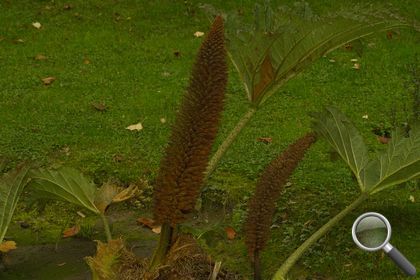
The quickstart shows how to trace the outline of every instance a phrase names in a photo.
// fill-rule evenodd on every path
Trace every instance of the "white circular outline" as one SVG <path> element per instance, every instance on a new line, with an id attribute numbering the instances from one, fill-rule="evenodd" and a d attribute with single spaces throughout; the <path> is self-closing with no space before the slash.
<path id="1" fill-rule="evenodd" d="M 353 224 L 352 229 L 352 235 L 353 239 L 357 246 L 364 250 L 369 251 L 376 251 L 381 249 L 386 245 L 388 244 L 391 237 L 391 232 L 392 232 L 390 223 L 389 222 L 384 216 L 378 213 L 374 212 L 366 212 L 358 217 Z M 387 236 L 385 240 L 380 246 L 373 248 L 367 247 L 360 243 L 356 235 L 356 228 L 360 221 L 368 216 L 372 216 L 380 219 L 385 223 L 387 230 Z"/>

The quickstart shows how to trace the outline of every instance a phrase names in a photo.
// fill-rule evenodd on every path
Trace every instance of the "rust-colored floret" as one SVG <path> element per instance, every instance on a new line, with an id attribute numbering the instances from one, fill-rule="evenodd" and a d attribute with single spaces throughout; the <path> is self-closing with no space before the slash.
<path id="1" fill-rule="evenodd" d="M 303 158 L 306 151 L 316 140 L 314 133 L 308 133 L 289 146 L 281 155 L 269 164 L 258 181 L 255 192 L 248 204 L 248 213 L 244 228 L 245 230 L 245 242 L 247 246 L 249 255 L 253 262 L 254 258 L 265 246 L 270 234 L 270 228 L 275 208 L 275 204 L 282 189 L 288 178 L 293 172 L 299 163 Z"/>
<path id="2" fill-rule="evenodd" d="M 172 226 L 183 221 L 186 214 L 192 211 L 196 202 L 204 177 L 204 173 L 206 169 L 211 148 L 217 133 L 218 124 L 223 107 L 224 95 L 227 82 L 227 74 L 226 53 L 224 41 L 224 32 L 223 21 L 221 17 L 217 17 L 214 22 L 210 31 L 200 47 L 192 73 L 190 84 L 184 97 L 174 125 L 172 131 L 165 155 L 161 163 L 154 193 L 154 215 L 156 220 L 161 223 L 168 223 Z"/>

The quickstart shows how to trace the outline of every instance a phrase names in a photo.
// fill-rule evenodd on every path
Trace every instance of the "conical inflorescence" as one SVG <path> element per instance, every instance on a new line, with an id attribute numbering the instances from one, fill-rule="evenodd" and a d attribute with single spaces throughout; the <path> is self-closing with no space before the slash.
<path id="1" fill-rule="evenodd" d="M 254 258 L 258 257 L 259 253 L 265 246 L 270 234 L 270 228 L 275 208 L 276 202 L 288 178 L 293 172 L 299 163 L 303 158 L 305 153 L 316 140 L 315 133 L 308 133 L 293 143 L 277 158 L 272 161 L 267 167 L 258 181 L 255 192 L 249 201 L 248 206 L 248 214 L 244 225 L 245 235 L 245 241 L 250 259 L 254 262 Z"/>
<path id="2" fill-rule="evenodd" d="M 154 192 L 154 215 L 156 220 L 161 223 L 166 223 L 173 226 L 185 220 L 186 215 L 193 210 L 197 198 L 200 191 L 212 146 L 215 139 L 224 101 L 224 95 L 227 82 L 227 68 L 223 21 L 221 17 L 217 17 L 200 48 L 193 68 L 189 86 L 183 100 L 175 121 L 165 155 L 161 163 Z"/>

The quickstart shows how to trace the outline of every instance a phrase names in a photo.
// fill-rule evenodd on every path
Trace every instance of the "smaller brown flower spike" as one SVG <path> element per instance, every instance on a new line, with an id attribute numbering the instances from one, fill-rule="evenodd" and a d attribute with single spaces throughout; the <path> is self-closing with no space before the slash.
<path id="1" fill-rule="evenodd" d="M 270 163 L 264 171 L 257 183 L 256 189 L 254 194 L 249 201 L 248 206 L 248 214 L 245 223 L 245 241 L 251 261 L 254 261 L 254 256 L 265 247 L 266 243 L 269 238 L 270 230 L 271 225 L 276 203 L 281 191 L 286 183 L 288 178 L 293 172 L 303 158 L 305 153 L 316 140 L 315 133 L 308 133 L 289 146 L 281 155 Z"/>
<path id="2" fill-rule="evenodd" d="M 154 192 L 154 218 L 160 223 L 167 223 L 173 226 L 185 220 L 187 214 L 193 210 L 204 179 L 204 174 L 207 167 L 209 155 L 216 135 L 224 101 L 225 90 L 227 82 L 227 72 L 226 53 L 224 39 L 224 29 L 222 17 L 218 16 L 214 21 L 212 26 L 200 48 L 194 65 L 188 89 L 182 101 L 181 106 L 176 118 L 165 154 L 161 163 Z"/>

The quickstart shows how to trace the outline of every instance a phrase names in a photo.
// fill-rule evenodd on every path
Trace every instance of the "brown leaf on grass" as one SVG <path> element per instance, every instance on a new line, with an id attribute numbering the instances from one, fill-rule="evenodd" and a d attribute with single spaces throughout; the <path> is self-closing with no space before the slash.
<path id="1" fill-rule="evenodd" d="M 102 112 L 107 110 L 107 107 L 105 103 L 103 102 L 95 102 L 91 104 L 93 108 L 97 110 L 97 111 L 101 111 Z"/>
<path id="2" fill-rule="evenodd" d="M 121 162 L 125 159 L 124 158 L 121 154 L 115 154 L 113 157 L 113 161 L 116 162 Z"/>
<path id="3" fill-rule="evenodd" d="M 157 233 L 155 234 L 160 234 L 161 232 L 161 226 L 157 226 L 152 228 L 152 232 Z"/>
<path id="4" fill-rule="evenodd" d="M 42 78 L 41 81 L 42 79 L 43 84 L 47 86 L 52 84 L 56 79 L 56 78 L 51 76 L 51 77 Z"/>
<path id="5" fill-rule="evenodd" d="M 159 234 L 161 231 L 161 225 L 160 225 L 155 221 L 153 219 L 144 217 L 141 217 L 137 219 L 137 223 L 142 226 L 146 227 L 152 230 L 153 233 Z"/>
<path id="6" fill-rule="evenodd" d="M 203 36 L 204 34 L 204 32 L 198 31 L 197 30 L 194 34 L 194 36 L 198 38 Z"/>
<path id="7" fill-rule="evenodd" d="M 33 22 L 32 25 L 34 28 L 39 29 L 43 26 L 38 22 Z"/>
<path id="8" fill-rule="evenodd" d="M 67 3 L 68 4 L 64 4 L 63 9 L 66 10 L 70 10 L 74 7 L 72 5 Z"/>
<path id="9" fill-rule="evenodd" d="M 136 123 L 138 124 L 134 124 L 127 127 L 125 128 L 131 131 L 139 131 L 143 129 L 143 127 L 141 123 Z"/>
<path id="10" fill-rule="evenodd" d="M 72 227 L 64 230 L 63 233 L 62 237 L 66 238 L 69 237 L 75 236 L 80 230 L 80 226 L 78 225 L 76 225 Z"/>
<path id="11" fill-rule="evenodd" d="M 228 239 L 231 240 L 235 239 L 236 235 L 236 231 L 231 227 L 226 227 L 225 230 L 226 234 Z"/>
<path id="12" fill-rule="evenodd" d="M 394 37 L 395 36 L 399 36 L 400 34 L 398 31 L 390 30 L 391 31 L 387 31 L 386 35 L 388 40 L 392 40 Z"/>
<path id="13" fill-rule="evenodd" d="M 382 144 L 388 144 L 391 139 L 390 137 L 382 136 L 377 136 L 378 141 Z"/>
<path id="14" fill-rule="evenodd" d="M 353 67 L 352 68 L 356 70 L 359 70 L 360 68 L 360 64 L 358 63 L 354 63 Z"/>
<path id="15" fill-rule="evenodd" d="M 12 41 L 15 45 L 16 44 L 24 43 L 24 40 L 20 38 L 16 39 Z"/>
<path id="16" fill-rule="evenodd" d="M 270 137 L 261 137 L 257 138 L 257 141 L 260 142 L 267 144 L 272 143 L 272 138 Z"/>
<path id="17" fill-rule="evenodd" d="M 41 54 L 37 54 L 34 58 L 34 60 L 40 61 L 47 60 L 47 57 L 45 55 Z"/>
<path id="18" fill-rule="evenodd" d="M 145 217 L 141 217 L 137 219 L 137 223 L 140 225 L 147 227 L 151 229 L 157 225 L 155 221 L 153 219 Z"/>
<path id="19" fill-rule="evenodd" d="M 76 212 L 80 217 L 85 218 L 86 216 L 83 212 L 79 211 Z"/>
<path id="20" fill-rule="evenodd" d="M 8 251 L 13 250 L 17 248 L 16 246 L 16 242 L 14 241 L 6 241 L 1 243 L 0 244 L 0 252 L 5 253 L 10 252 Z"/>
<path id="21" fill-rule="evenodd" d="M 90 59 L 89 59 L 85 57 L 83 60 L 83 64 L 87 65 L 90 64 L 91 64 L 91 63 Z"/>
<path id="22" fill-rule="evenodd" d="M 348 43 L 344 45 L 344 48 L 349 51 L 351 51 L 353 49 L 353 45 L 350 43 Z"/>

